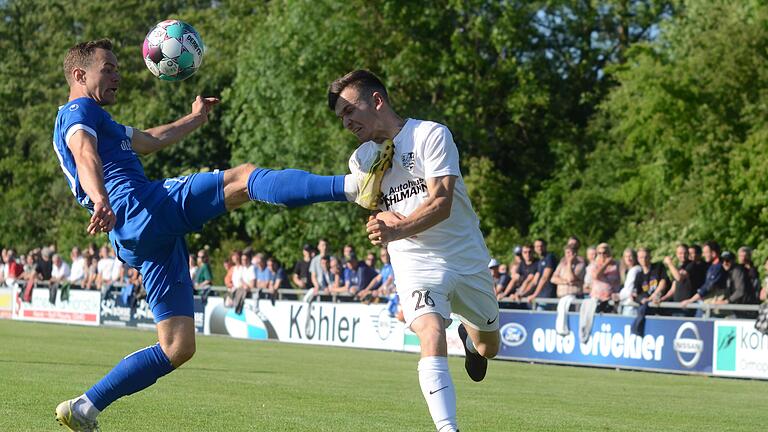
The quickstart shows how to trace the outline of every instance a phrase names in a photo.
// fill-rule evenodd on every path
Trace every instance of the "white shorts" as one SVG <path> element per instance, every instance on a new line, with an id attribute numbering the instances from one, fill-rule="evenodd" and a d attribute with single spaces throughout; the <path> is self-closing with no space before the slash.
<path id="1" fill-rule="evenodd" d="M 395 276 L 397 290 L 403 310 L 406 326 L 410 327 L 411 323 L 420 316 L 429 313 L 437 313 L 447 320 L 451 321 L 451 312 L 459 315 L 464 323 L 469 326 L 482 331 L 494 331 L 499 329 L 499 312 L 498 303 L 494 292 L 493 281 L 489 271 L 485 270 L 474 274 L 464 275 L 445 270 L 411 270 Z"/>

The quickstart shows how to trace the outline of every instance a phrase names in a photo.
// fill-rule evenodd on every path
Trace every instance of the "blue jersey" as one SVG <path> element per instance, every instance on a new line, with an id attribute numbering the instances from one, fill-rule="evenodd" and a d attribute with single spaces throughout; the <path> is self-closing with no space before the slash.
<path id="1" fill-rule="evenodd" d="M 94 206 L 80 184 L 73 155 L 68 147 L 68 142 L 75 132 L 82 130 L 97 138 L 97 150 L 102 162 L 105 188 L 113 206 L 115 201 L 129 191 L 149 182 L 144 172 L 143 167 L 131 145 L 133 129 L 115 122 L 107 112 L 91 98 L 79 98 L 69 102 L 60 108 L 57 116 L 53 138 L 53 145 L 70 188 L 78 203 L 91 211 Z"/>

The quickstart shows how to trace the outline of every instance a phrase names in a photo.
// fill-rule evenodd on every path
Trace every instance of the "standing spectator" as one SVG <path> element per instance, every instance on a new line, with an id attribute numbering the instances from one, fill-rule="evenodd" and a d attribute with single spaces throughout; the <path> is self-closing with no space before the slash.
<path id="1" fill-rule="evenodd" d="M 600 243 L 596 248 L 596 255 L 591 273 L 591 279 L 590 296 L 598 301 L 597 312 L 612 312 L 613 308 L 610 303 L 611 300 L 618 300 L 618 288 L 620 285 L 620 278 L 618 265 L 612 256 L 612 252 L 610 246 L 606 243 Z"/>
<path id="2" fill-rule="evenodd" d="M 749 285 L 752 290 L 751 297 L 755 299 L 759 297 L 760 287 L 760 278 L 758 270 L 754 264 L 752 258 L 752 249 L 747 246 L 743 246 L 738 249 L 738 263 L 743 267 L 747 274 Z"/>
<path id="3" fill-rule="evenodd" d="M 67 298 L 68 300 L 69 285 L 68 281 L 70 274 L 70 267 L 66 262 L 62 260 L 59 254 L 54 254 L 52 258 L 52 268 L 49 291 L 49 302 L 55 305 L 57 292 L 60 286 L 62 289 L 62 299 Z"/>
<path id="4" fill-rule="evenodd" d="M 27 253 L 25 259 L 25 263 L 21 277 L 25 282 L 25 289 L 22 298 L 24 302 L 30 303 L 32 299 L 32 293 L 38 278 L 37 265 L 38 258 L 33 250 Z"/>
<path id="5" fill-rule="evenodd" d="M 726 275 L 722 267 L 720 260 L 720 247 L 718 243 L 714 241 L 709 241 L 704 244 L 702 250 L 703 257 L 709 265 L 704 283 L 691 298 L 682 301 L 681 306 L 685 308 L 689 304 L 693 302 L 704 301 L 709 303 L 713 303 L 724 298 L 725 291 Z"/>
<path id="6" fill-rule="evenodd" d="M 257 253 L 252 260 L 252 271 L 255 275 L 255 285 L 257 289 L 264 290 L 269 290 L 270 284 L 274 276 L 273 272 L 269 268 L 267 264 L 267 259 L 265 253 Z"/>
<path id="7" fill-rule="evenodd" d="M 321 271 L 320 263 L 321 257 L 328 255 L 328 241 L 322 237 L 318 242 L 317 247 L 318 253 L 312 259 L 310 262 L 310 273 L 312 280 L 312 285 L 315 287 L 319 287 L 320 283 L 318 280 L 318 276 Z"/>
<path id="8" fill-rule="evenodd" d="M 726 288 L 724 298 L 717 301 L 716 304 L 753 304 L 757 303 L 753 288 L 749 279 L 748 273 L 743 266 L 734 262 L 735 258 L 732 253 L 725 251 L 721 256 L 723 269 L 727 275 L 726 280 Z M 741 313 L 737 312 L 736 316 L 740 318 L 754 318 L 753 313 Z"/>
<path id="9" fill-rule="evenodd" d="M 621 307 L 621 314 L 627 316 L 633 316 L 637 315 L 637 308 L 635 300 L 636 296 L 635 287 L 638 275 L 642 272 L 642 268 L 638 263 L 637 254 L 635 250 L 631 248 L 624 249 L 622 257 L 622 266 L 625 270 L 623 282 L 623 286 L 620 291 L 619 295 L 619 299 Z"/>
<path id="10" fill-rule="evenodd" d="M 768 298 L 768 257 L 764 262 L 765 277 L 763 281 L 763 286 L 759 296 L 759 300 L 762 302 L 766 301 Z"/>
<path id="11" fill-rule="evenodd" d="M 658 262 L 652 262 L 652 254 L 649 248 L 642 247 L 638 249 L 637 254 L 639 263 L 643 270 L 638 275 L 635 287 L 636 300 L 642 304 L 649 302 L 659 303 L 661 296 L 664 295 L 669 285 L 669 280 L 662 264 Z"/>
<path id="12" fill-rule="evenodd" d="M 286 274 L 279 261 L 273 257 L 267 258 L 267 268 L 271 277 L 269 283 L 268 281 L 267 289 L 271 303 L 274 305 L 280 289 L 287 289 L 291 288 Z"/>
<path id="13" fill-rule="evenodd" d="M 224 262 L 225 271 L 224 282 L 227 289 L 226 301 L 225 299 L 226 306 L 231 306 L 232 299 L 234 298 L 234 293 L 236 289 L 235 284 L 235 273 L 240 263 L 240 250 L 233 250 L 230 255 L 229 261 Z"/>
<path id="14" fill-rule="evenodd" d="M 70 254 L 70 257 L 72 261 L 68 282 L 73 287 L 83 287 L 85 283 L 86 271 L 86 259 L 82 256 L 78 247 L 73 247 Z"/>
<path id="15" fill-rule="evenodd" d="M 524 244 L 521 249 L 521 261 L 516 272 L 517 277 L 513 276 L 502 294 L 497 296 L 499 300 L 511 296 L 514 301 L 521 301 L 521 294 L 527 291 L 534 280 L 535 274 L 538 267 L 538 261 L 534 259 L 532 244 Z"/>
<path id="16" fill-rule="evenodd" d="M 302 252 L 302 260 L 297 261 L 293 269 L 292 280 L 297 289 L 308 289 L 312 287 L 312 282 L 310 270 L 310 264 L 313 258 L 311 257 L 312 247 L 308 244 L 304 244 Z"/>
<path id="17" fill-rule="evenodd" d="M 680 244 L 676 248 L 677 267 L 671 256 L 666 256 L 663 261 L 667 268 L 668 272 L 671 277 L 671 286 L 669 290 L 660 297 L 659 301 L 664 302 L 671 299 L 677 302 L 690 298 L 695 293 L 689 272 L 694 268 L 695 263 L 689 260 L 688 251 L 690 248 L 684 244 Z M 674 315 L 689 316 L 693 316 L 696 311 L 690 310 L 679 312 Z"/>
<path id="18" fill-rule="evenodd" d="M 197 271 L 195 275 L 194 283 L 195 293 L 201 296 L 201 300 L 204 306 L 205 305 L 210 294 L 212 283 L 212 273 L 209 262 L 209 258 L 206 249 L 200 249 L 197 253 L 196 257 L 197 263 Z"/>
<path id="19" fill-rule="evenodd" d="M 537 239 L 534 243 L 534 247 L 539 259 L 538 265 L 533 284 L 534 290 L 526 293 L 527 297 L 526 299 L 528 303 L 533 303 L 536 298 L 554 298 L 556 294 L 556 287 L 551 281 L 552 274 L 557 266 L 557 260 L 554 254 L 547 251 L 547 243 L 542 239 Z M 537 305 L 537 310 L 545 310 L 552 309 L 551 305 L 543 305 Z"/>
<path id="20" fill-rule="evenodd" d="M 552 276 L 552 281 L 557 287 L 556 296 L 560 298 L 568 295 L 581 296 L 583 288 L 583 283 L 586 266 L 583 258 L 578 255 L 578 250 L 576 245 L 570 242 L 564 249 L 564 256 L 560 261 Z"/>
<path id="21" fill-rule="evenodd" d="M 702 249 L 700 245 L 695 244 L 688 247 L 688 257 L 690 261 L 690 266 L 686 270 L 691 282 L 691 286 L 694 291 L 696 291 L 706 282 L 706 275 L 709 264 L 702 259 Z M 681 296 L 678 301 L 684 300 Z"/>

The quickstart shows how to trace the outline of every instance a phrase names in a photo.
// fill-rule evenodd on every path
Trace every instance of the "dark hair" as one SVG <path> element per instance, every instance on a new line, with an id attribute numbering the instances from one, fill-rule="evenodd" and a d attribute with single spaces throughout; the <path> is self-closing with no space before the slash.
<path id="1" fill-rule="evenodd" d="M 682 247 L 687 250 L 686 251 L 686 253 L 688 249 L 688 245 L 684 243 L 680 243 L 676 246 L 679 248 L 680 247 Z"/>
<path id="2" fill-rule="evenodd" d="M 719 244 L 715 241 L 708 241 L 703 244 L 708 247 L 713 251 L 719 256 L 721 254 L 721 250 Z"/>
<path id="3" fill-rule="evenodd" d="M 702 250 L 700 245 L 696 244 L 693 244 L 688 247 L 694 249 L 695 253 L 699 256 L 702 254 Z"/>
<path id="4" fill-rule="evenodd" d="M 82 69 L 86 68 L 90 65 L 92 57 L 96 49 L 103 49 L 111 52 L 113 48 L 112 42 L 108 39 L 101 39 L 99 40 L 82 42 L 77 44 L 69 49 L 63 63 L 63 69 L 67 82 L 71 84 L 71 74 L 74 69 L 78 68 Z"/>
<path id="5" fill-rule="evenodd" d="M 331 111 L 335 111 L 337 102 L 340 94 L 345 88 L 350 87 L 357 89 L 361 94 L 366 93 L 362 96 L 368 97 L 377 91 L 380 92 L 385 100 L 389 102 L 387 90 L 381 80 L 371 72 L 366 70 L 355 70 L 332 82 L 329 87 L 328 92 L 328 103 Z"/>
<path id="6" fill-rule="evenodd" d="M 547 242 L 544 239 L 540 238 L 536 238 L 534 242 L 534 243 L 537 242 L 537 241 L 542 243 L 542 245 L 546 247 L 547 246 Z"/>

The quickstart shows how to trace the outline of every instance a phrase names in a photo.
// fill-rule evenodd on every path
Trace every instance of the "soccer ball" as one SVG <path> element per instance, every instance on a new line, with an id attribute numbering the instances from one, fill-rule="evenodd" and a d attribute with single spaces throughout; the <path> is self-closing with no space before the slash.
<path id="1" fill-rule="evenodd" d="M 166 20 L 155 25 L 145 38 L 142 51 L 145 64 L 152 73 L 161 79 L 169 81 L 178 81 L 186 79 L 196 72 L 201 64 L 205 49 L 200 34 L 190 25 L 180 20 Z"/>

